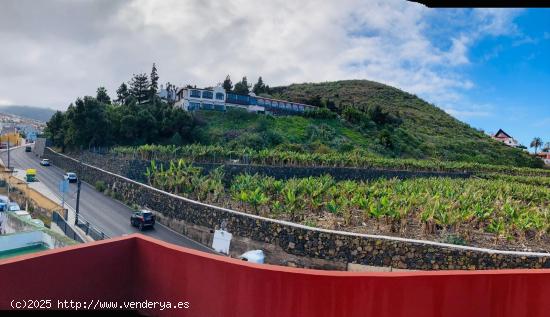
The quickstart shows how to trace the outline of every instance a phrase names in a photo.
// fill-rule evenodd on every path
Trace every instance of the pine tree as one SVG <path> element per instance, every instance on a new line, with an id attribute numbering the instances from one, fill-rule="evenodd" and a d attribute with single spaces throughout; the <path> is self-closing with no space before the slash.
<path id="1" fill-rule="evenodd" d="M 247 76 L 243 77 L 242 81 L 241 81 L 236 84 L 235 83 L 234 92 L 237 94 L 244 95 L 248 95 L 250 86 L 249 87 L 247 80 Z"/>
<path id="2" fill-rule="evenodd" d="M 105 87 L 98 87 L 96 97 L 97 101 L 107 104 L 111 104 L 111 100 L 109 96 Z"/>
<path id="3" fill-rule="evenodd" d="M 226 92 L 227 93 L 231 92 L 233 88 L 233 86 L 232 82 L 230 78 L 230 75 L 227 75 L 225 81 L 224 79 L 223 85 L 222 85 Z"/>
<path id="4" fill-rule="evenodd" d="M 156 65 L 154 62 L 151 71 L 150 77 L 149 96 L 151 101 L 157 93 L 158 91 L 158 83 L 159 77 L 157 71 Z"/>
<path id="5" fill-rule="evenodd" d="M 124 104 L 125 100 L 128 98 L 129 94 L 128 88 L 126 84 L 123 82 L 119 87 L 116 92 L 117 94 L 117 99 L 116 101 L 121 104 Z"/>
<path id="6" fill-rule="evenodd" d="M 133 79 L 129 82 L 130 90 L 130 95 L 136 98 L 138 105 L 148 100 L 150 89 L 149 80 L 146 74 L 142 73 L 143 74 L 134 74 Z"/>
<path id="7" fill-rule="evenodd" d="M 266 89 L 265 83 L 264 85 L 261 75 L 258 79 L 258 82 L 254 85 L 253 90 L 253 92 L 257 95 L 261 94 L 262 93 L 266 93 Z"/>

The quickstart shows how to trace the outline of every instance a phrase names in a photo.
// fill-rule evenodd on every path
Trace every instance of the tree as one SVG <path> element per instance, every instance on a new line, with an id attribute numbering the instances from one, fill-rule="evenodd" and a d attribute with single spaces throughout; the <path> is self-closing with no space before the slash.
<path id="1" fill-rule="evenodd" d="M 542 146 L 543 142 L 541 138 L 540 137 L 536 137 L 531 141 L 530 146 L 531 148 L 535 148 L 535 155 L 537 152 L 538 148 Z"/>
<path id="2" fill-rule="evenodd" d="M 150 76 L 149 95 L 149 99 L 152 100 L 156 95 L 158 91 L 158 83 L 159 77 L 157 73 L 157 70 L 156 65 L 154 62 L 153 64 Z"/>
<path id="3" fill-rule="evenodd" d="M 171 137 L 170 142 L 170 144 L 177 145 L 181 145 L 183 144 L 183 140 L 179 132 L 177 132 Z"/>
<path id="4" fill-rule="evenodd" d="M 117 94 L 117 102 L 123 105 L 130 94 L 130 93 L 126 84 L 123 82 L 117 90 L 116 92 Z"/>
<path id="5" fill-rule="evenodd" d="M 261 75 L 258 79 L 257 83 L 255 84 L 253 88 L 253 92 L 257 95 L 261 94 L 262 93 L 266 93 L 266 86 L 263 81 Z"/>
<path id="6" fill-rule="evenodd" d="M 546 152 L 550 152 L 550 142 L 546 142 L 542 150 L 542 151 Z"/>
<path id="7" fill-rule="evenodd" d="M 70 105 L 65 115 L 66 117 L 64 124 L 65 135 L 64 144 L 70 146 L 75 147 L 84 146 L 86 147 L 98 145 L 103 145 L 109 143 L 110 131 L 110 123 L 107 116 L 106 105 L 100 102 L 95 98 L 86 95 L 84 98 L 78 98 L 75 103 Z"/>
<path id="8" fill-rule="evenodd" d="M 106 104 L 110 104 L 111 103 L 111 99 L 109 96 L 105 87 L 100 87 L 97 89 L 96 98 L 98 102 L 101 102 Z"/>
<path id="9" fill-rule="evenodd" d="M 56 111 L 54 114 L 46 124 L 45 132 L 47 137 L 52 140 L 53 144 L 57 146 L 63 147 L 64 145 L 65 134 L 63 128 L 65 118 L 64 114 L 60 111 Z"/>
<path id="10" fill-rule="evenodd" d="M 230 75 L 227 75 L 225 81 L 224 79 L 223 85 L 222 85 L 226 92 L 227 93 L 231 92 L 233 88 L 233 86 L 232 82 L 230 78 Z"/>
<path id="11" fill-rule="evenodd" d="M 235 85 L 234 89 L 234 93 L 242 95 L 248 95 L 250 86 L 248 84 L 246 76 L 241 80 L 241 81 L 236 84 Z"/>
<path id="12" fill-rule="evenodd" d="M 148 100 L 150 89 L 149 80 L 146 74 L 142 73 L 143 74 L 134 74 L 133 79 L 129 82 L 130 90 L 130 95 L 134 97 L 139 105 L 140 104 Z"/>

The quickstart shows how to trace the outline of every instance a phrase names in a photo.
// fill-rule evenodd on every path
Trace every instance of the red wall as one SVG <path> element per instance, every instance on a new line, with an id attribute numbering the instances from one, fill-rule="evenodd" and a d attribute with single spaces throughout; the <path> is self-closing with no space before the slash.
<path id="1" fill-rule="evenodd" d="M 190 309 L 148 310 L 148 314 L 166 316 L 373 316 L 381 317 L 416 316 L 428 317 L 433 316 L 550 316 L 550 271 L 542 270 L 460 271 L 393 273 L 356 273 L 306 270 L 254 264 L 186 249 L 138 235 L 48 252 L 41 256 L 26 256 L 0 264 L 0 308 L 9 308 L 9 300 L 15 297 L 32 298 L 48 297 L 53 298 L 71 296 L 67 299 L 117 299 L 189 301 Z"/>

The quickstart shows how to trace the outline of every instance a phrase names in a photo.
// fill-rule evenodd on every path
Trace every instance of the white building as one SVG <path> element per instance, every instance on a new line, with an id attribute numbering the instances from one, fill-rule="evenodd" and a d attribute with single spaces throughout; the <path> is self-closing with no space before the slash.
<path id="1" fill-rule="evenodd" d="M 499 129 L 497 133 L 492 136 L 492 138 L 501 142 L 511 147 L 518 147 L 519 145 L 518 141 L 516 140 L 501 129 Z"/>
<path id="2" fill-rule="evenodd" d="M 175 106 L 183 109 L 187 111 L 192 111 L 201 109 L 206 110 L 212 110 L 225 111 L 226 107 L 225 103 L 226 93 L 223 87 L 217 86 L 212 89 L 186 88 L 181 88 L 176 91 L 176 101 Z"/>

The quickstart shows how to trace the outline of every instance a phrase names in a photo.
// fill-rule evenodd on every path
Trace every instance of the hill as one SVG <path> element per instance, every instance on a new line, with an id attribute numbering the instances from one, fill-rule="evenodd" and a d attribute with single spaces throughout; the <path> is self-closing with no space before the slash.
<path id="1" fill-rule="evenodd" d="M 493 140 L 485 134 L 454 118 L 436 106 L 402 90 L 375 82 L 364 80 L 350 80 L 333 82 L 296 84 L 273 88 L 272 95 L 278 98 L 328 107 L 346 119 L 346 125 L 351 126 L 361 133 L 368 141 L 369 150 L 384 156 L 423 159 L 431 158 L 447 161 L 462 161 L 479 163 L 524 166 L 537 166 L 541 164 L 521 150 L 508 147 Z M 376 107 L 383 113 L 387 113 L 386 122 L 373 112 Z"/>
<path id="2" fill-rule="evenodd" d="M 430 159 L 502 165 L 537 167 L 540 163 L 519 149 L 513 149 L 493 140 L 483 133 L 456 119 L 437 107 L 413 95 L 395 88 L 371 81 L 360 80 L 319 83 L 295 84 L 289 86 L 272 88 L 271 97 L 306 103 L 328 108 L 307 117 L 296 116 L 280 117 L 260 116 L 235 110 L 229 111 L 225 114 L 200 111 L 195 114 L 199 124 L 195 129 L 196 141 L 203 144 L 217 144 L 232 147 L 270 148 L 277 147 L 286 150 L 290 149 L 300 152 L 343 152 L 358 148 L 365 149 L 375 156 L 399 158 Z"/>
<path id="3" fill-rule="evenodd" d="M 10 106 L 0 106 L 0 112 L 16 115 L 22 117 L 36 120 L 44 122 L 47 122 L 55 112 L 55 110 L 48 108 L 29 106 L 12 105 Z"/>

